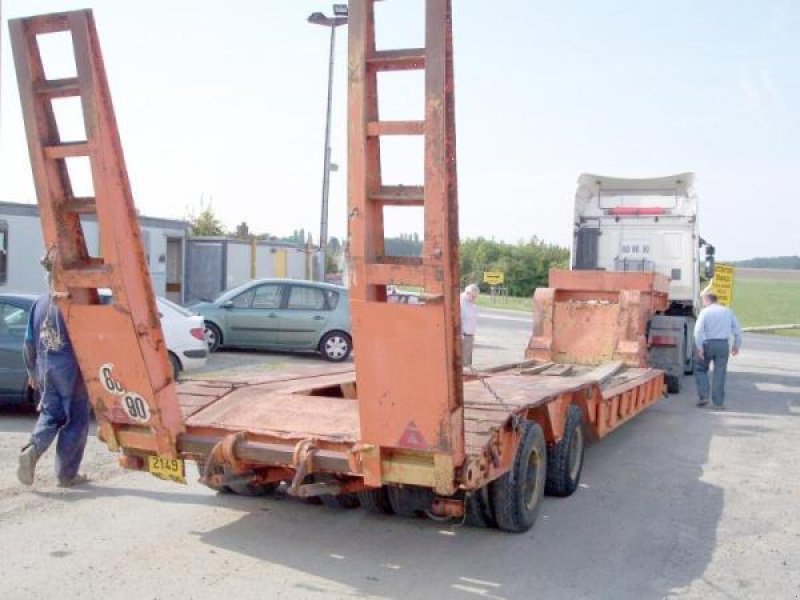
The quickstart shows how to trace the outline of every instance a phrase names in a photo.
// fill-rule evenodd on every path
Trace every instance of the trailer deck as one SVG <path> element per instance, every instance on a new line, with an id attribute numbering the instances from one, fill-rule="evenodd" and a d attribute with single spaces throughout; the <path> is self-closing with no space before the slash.
<path id="1" fill-rule="evenodd" d="M 360 428 L 355 369 L 338 366 L 321 367 L 311 372 L 289 372 L 254 378 L 200 379 L 189 380 L 179 385 L 178 396 L 185 423 L 187 440 L 201 438 L 217 440 L 239 432 L 247 432 L 247 440 L 287 445 L 286 457 L 293 456 L 294 445 L 311 441 L 320 448 L 348 453 L 360 443 Z M 502 432 L 514 418 L 523 418 L 536 411 L 565 401 L 579 405 L 585 413 L 589 436 L 597 440 L 663 396 L 663 374 L 653 369 L 623 367 L 617 364 L 588 367 L 575 366 L 567 372 L 551 363 L 526 361 L 517 365 L 506 365 L 483 372 L 466 373 L 464 379 L 464 432 L 467 461 L 475 461 L 487 456 Z M 408 449 L 427 450 L 423 440 L 406 440 Z M 273 454 L 262 465 L 293 467 L 288 461 L 276 461 Z"/>

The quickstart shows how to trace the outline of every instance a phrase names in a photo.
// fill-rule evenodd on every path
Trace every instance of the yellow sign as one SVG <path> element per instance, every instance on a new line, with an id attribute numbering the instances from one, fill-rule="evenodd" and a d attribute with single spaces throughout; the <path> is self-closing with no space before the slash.
<path id="1" fill-rule="evenodd" d="M 713 289 L 717 297 L 719 304 L 726 306 L 731 306 L 733 295 L 734 267 L 723 264 L 716 264 L 713 279 Z"/>
<path id="2" fill-rule="evenodd" d="M 491 285 L 500 285 L 504 283 L 504 272 L 496 271 L 486 271 L 483 275 L 483 279 L 484 283 Z"/>
<path id="3" fill-rule="evenodd" d="M 183 460 L 178 458 L 174 459 L 157 455 L 148 457 L 148 469 L 151 474 L 159 478 L 174 481 L 180 483 L 186 484 L 185 471 L 185 465 Z"/>

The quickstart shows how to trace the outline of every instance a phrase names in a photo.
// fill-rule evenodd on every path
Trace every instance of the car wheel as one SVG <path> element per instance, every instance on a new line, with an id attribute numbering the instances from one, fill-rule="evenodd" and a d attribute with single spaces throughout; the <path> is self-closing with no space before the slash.
<path id="1" fill-rule="evenodd" d="M 333 331 L 326 334 L 322 339 L 320 343 L 320 352 L 325 359 L 334 362 L 340 362 L 347 359 L 352 349 L 352 344 L 350 336 L 343 332 L 337 331 Z"/>
<path id="2" fill-rule="evenodd" d="M 172 369 L 173 378 L 177 383 L 182 369 L 181 364 L 178 358 L 172 352 L 168 352 L 168 356 L 170 364 Z"/>
<path id="3" fill-rule="evenodd" d="M 206 322 L 204 336 L 210 353 L 216 351 L 220 346 L 222 339 L 222 335 L 219 327 L 210 322 Z"/>

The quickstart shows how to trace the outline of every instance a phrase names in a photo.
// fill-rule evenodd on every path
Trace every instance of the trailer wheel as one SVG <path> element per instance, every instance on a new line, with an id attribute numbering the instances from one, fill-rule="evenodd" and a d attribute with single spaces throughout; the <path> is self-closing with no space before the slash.
<path id="1" fill-rule="evenodd" d="M 584 460 L 585 440 L 582 424 L 582 414 L 579 406 L 571 405 L 569 409 L 562 440 L 547 449 L 547 475 L 545 487 L 545 494 L 553 496 L 565 497 L 574 493 L 578 486 Z"/>
<path id="2" fill-rule="evenodd" d="M 359 496 L 355 493 L 348 493 L 344 494 L 334 495 L 331 494 L 323 495 L 319 497 L 323 505 L 324 505 L 330 508 L 339 509 L 351 509 L 358 508 L 360 505 Z"/>
<path id="3" fill-rule="evenodd" d="M 518 533 L 528 531 L 533 525 L 540 509 L 544 493 L 547 465 L 547 451 L 543 431 L 536 422 L 525 422 L 522 426 L 522 435 L 511 470 L 490 484 L 490 495 L 498 528 L 504 531 Z"/>
<path id="4" fill-rule="evenodd" d="M 362 507 L 368 512 L 376 514 L 391 514 L 394 512 L 391 505 L 386 487 L 384 486 L 378 488 L 364 490 L 357 493 Z"/>
<path id="5" fill-rule="evenodd" d="M 232 492 L 238 495 L 254 497 L 258 497 L 271 495 L 275 493 L 279 486 L 279 483 L 260 484 L 252 483 L 229 483 L 226 487 Z"/>
<path id="6" fill-rule="evenodd" d="M 680 393 L 681 387 L 681 377 L 677 375 L 668 375 L 665 377 L 667 388 L 668 393 L 672 394 L 676 394 Z"/>
<path id="7" fill-rule="evenodd" d="M 388 486 L 388 496 L 392 509 L 398 516 L 405 517 L 417 517 L 424 516 L 426 511 L 431 509 L 434 498 L 433 490 L 414 486 Z"/>
<path id="8" fill-rule="evenodd" d="M 496 527 L 496 522 L 491 505 L 488 490 L 488 485 L 474 491 L 467 496 L 465 500 L 465 521 L 468 526 L 487 528 Z"/>

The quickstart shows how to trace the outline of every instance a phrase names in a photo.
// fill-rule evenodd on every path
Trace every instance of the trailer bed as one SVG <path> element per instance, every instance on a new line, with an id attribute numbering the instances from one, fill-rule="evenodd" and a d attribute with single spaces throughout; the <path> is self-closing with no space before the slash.
<path id="1" fill-rule="evenodd" d="M 247 432 L 251 438 L 294 444 L 310 439 L 329 448 L 342 448 L 356 445 L 360 440 L 360 426 L 354 367 L 322 366 L 312 371 L 295 371 L 262 376 L 186 381 L 179 386 L 178 394 L 187 434 L 219 438 L 238 432 Z M 531 375 L 539 363 L 528 361 L 520 365 L 510 365 L 481 372 L 466 373 L 464 379 L 464 432 L 466 457 L 477 457 L 483 455 L 497 433 L 516 415 L 522 417 L 534 410 L 562 398 L 578 395 L 585 400 L 587 425 L 593 438 L 601 437 L 660 397 L 662 393 L 661 372 L 652 369 L 630 368 L 610 371 L 608 367 L 575 367 L 563 375 L 561 368 L 550 368 Z"/>

